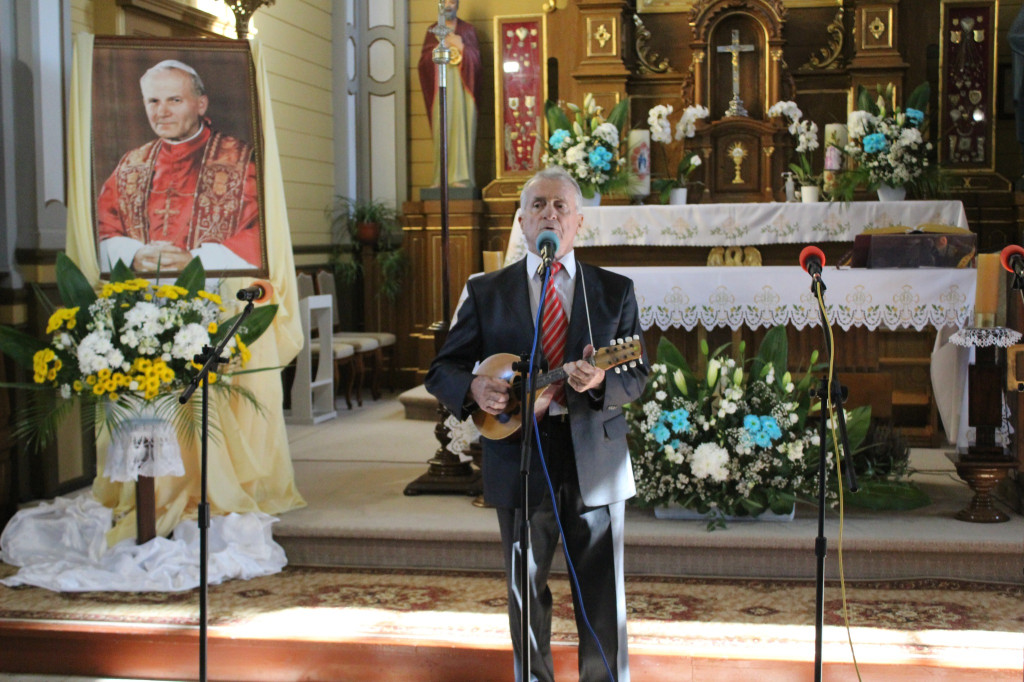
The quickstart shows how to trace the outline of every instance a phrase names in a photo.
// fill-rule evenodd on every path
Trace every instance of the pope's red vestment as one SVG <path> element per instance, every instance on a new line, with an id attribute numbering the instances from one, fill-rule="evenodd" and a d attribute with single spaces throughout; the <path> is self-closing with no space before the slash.
<path id="1" fill-rule="evenodd" d="M 139 246 L 159 241 L 168 242 L 194 254 L 205 245 L 222 245 L 254 268 L 261 264 L 257 174 L 251 145 L 239 139 L 204 128 L 194 139 L 175 144 L 156 139 L 125 154 L 103 186 L 97 201 L 98 243 L 118 237 L 134 240 Z M 105 271 L 113 264 L 100 263 Z M 241 263 L 233 262 L 225 267 L 237 267 Z"/>

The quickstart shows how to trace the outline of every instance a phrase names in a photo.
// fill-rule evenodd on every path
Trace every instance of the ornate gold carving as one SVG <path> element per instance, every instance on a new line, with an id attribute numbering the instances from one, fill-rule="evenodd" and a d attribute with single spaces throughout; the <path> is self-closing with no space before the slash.
<path id="1" fill-rule="evenodd" d="M 743 184 L 745 181 L 741 174 L 742 163 L 749 154 L 749 152 L 742 142 L 736 141 L 728 149 L 727 154 L 734 164 L 735 170 L 735 174 L 731 184 Z"/>
<path id="2" fill-rule="evenodd" d="M 541 8 L 544 13 L 551 13 L 559 9 L 565 9 L 568 0 L 545 0 L 542 5 Z"/>
<path id="3" fill-rule="evenodd" d="M 667 58 L 661 58 L 659 54 L 652 51 L 648 43 L 652 35 L 638 15 L 634 14 L 633 18 L 637 34 L 635 44 L 636 53 L 640 64 L 639 72 L 664 73 L 673 71 Z"/>
<path id="4" fill-rule="evenodd" d="M 843 0 L 837 0 L 838 7 L 836 15 L 826 29 L 830 37 L 827 41 L 827 47 L 819 48 L 820 57 L 816 55 L 812 55 L 808 62 L 803 68 L 816 69 L 837 68 L 843 65 L 840 56 L 844 42 L 845 30 L 843 22 L 844 13 Z"/>
<path id="5" fill-rule="evenodd" d="M 886 31 L 887 28 L 885 22 L 883 22 L 879 16 L 875 16 L 873 20 L 868 27 L 869 31 L 876 40 L 879 40 Z"/>
<path id="6" fill-rule="evenodd" d="M 594 33 L 592 38 L 596 39 L 601 48 L 604 48 L 607 42 L 612 38 L 612 34 L 607 29 L 606 25 L 602 23 Z"/>
<path id="7" fill-rule="evenodd" d="M 729 266 L 762 266 L 762 257 L 758 249 L 753 247 L 728 246 L 730 247 L 714 247 L 709 250 L 706 265 L 710 267 Z"/>
<path id="8" fill-rule="evenodd" d="M 274 5 L 275 0 L 224 0 L 225 3 L 235 15 L 236 19 L 236 35 L 238 39 L 247 39 L 249 32 L 248 28 L 250 20 L 253 14 L 259 9 L 264 6 Z"/>
<path id="9" fill-rule="evenodd" d="M 774 152 L 774 146 L 765 146 L 762 150 L 766 157 L 771 157 L 771 156 Z"/>

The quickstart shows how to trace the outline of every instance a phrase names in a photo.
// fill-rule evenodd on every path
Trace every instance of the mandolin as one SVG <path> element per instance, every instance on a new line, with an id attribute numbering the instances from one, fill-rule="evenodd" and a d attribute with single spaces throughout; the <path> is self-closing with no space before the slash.
<path id="1" fill-rule="evenodd" d="M 513 370 L 514 363 L 520 362 L 519 356 L 508 353 L 499 353 L 489 357 L 478 365 L 475 374 L 501 379 L 510 383 L 509 402 L 504 412 L 496 416 L 479 409 L 472 414 L 474 423 L 485 438 L 499 440 L 514 435 L 521 427 L 522 421 L 520 396 L 521 392 L 521 375 Z M 605 370 L 615 368 L 616 373 L 620 371 L 619 365 L 631 362 L 634 367 L 637 360 L 642 362 L 642 348 L 638 336 L 625 340 L 620 339 L 612 345 L 597 350 L 591 360 L 594 365 Z M 567 377 L 563 367 L 536 374 L 534 390 L 535 414 L 540 415 L 548 408 L 553 390 L 548 390 L 552 384 Z"/>

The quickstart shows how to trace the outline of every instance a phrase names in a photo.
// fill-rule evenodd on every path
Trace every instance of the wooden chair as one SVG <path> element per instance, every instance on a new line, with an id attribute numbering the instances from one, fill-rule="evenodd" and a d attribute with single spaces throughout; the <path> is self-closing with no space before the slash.
<path id="1" fill-rule="evenodd" d="M 336 339 L 339 335 L 348 338 L 374 340 L 379 346 L 374 354 L 371 381 L 371 394 L 374 400 L 380 399 L 380 379 L 386 361 L 388 368 L 388 390 L 394 390 L 395 382 L 395 366 L 394 349 L 396 341 L 396 335 L 389 332 L 353 332 L 339 329 L 340 321 L 336 283 L 333 273 L 321 269 L 317 274 L 316 280 L 318 293 L 322 295 L 330 295 L 334 304 L 333 311 Z"/>
<path id="2" fill-rule="evenodd" d="M 332 345 L 334 357 L 335 383 L 340 389 L 341 383 L 341 367 L 350 366 L 349 378 L 345 393 L 347 408 L 352 409 L 352 394 L 354 390 L 357 405 L 362 406 L 362 396 L 361 392 L 367 356 L 371 358 L 379 346 L 373 339 L 351 339 L 343 335 L 332 335 Z M 297 273 L 297 283 L 299 298 L 304 298 L 315 294 L 312 276 L 306 273 Z M 314 352 L 318 352 L 317 347 L 313 347 Z"/>

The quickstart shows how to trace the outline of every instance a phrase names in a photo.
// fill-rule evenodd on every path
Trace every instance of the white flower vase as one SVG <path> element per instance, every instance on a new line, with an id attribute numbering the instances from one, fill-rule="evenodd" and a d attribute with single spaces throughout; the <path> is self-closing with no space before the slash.
<path id="1" fill-rule="evenodd" d="M 883 184 L 877 188 L 877 193 L 879 201 L 884 202 L 903 201 L 906 196 L 906 186 L 894 187 Z"/>
<path id="2" fill-rule="evenodd" d="M 687 188 L 683 187 L 679 188 L 673 188 L 670 190 L 668 204 L 673 205 L 685 205 L 687 202 Z"/>
<path id="3" fill-rule="evenodd" d="M 815 203 L 819 201 L 820 189 L 817 185 L 805 185 L 800 188 L 801 201 L 804 203 Z"/>
<path id="4" fill-rule="evenodd" d="M 654 507 L 654 514 L 657 519 L 668 520 L 706 520 L 707 514 L 675 504 L 665 506 Z M 725 515 L 724 520 L 728 522 L 739 521 L 753 521 L 786 522 L 793 521 L 795 517 L 795 507 L 787 514 L 777 514 L 767 510 L 755 516 L 735 516 Z"/>
<path id="5" fill-rule="evenodd" d="M 589 198 L 585 197 L 586 196 L 582 197 L 582 202 L 581 207 L 596 207 L 600 206 L 601 200 L 601 193 L 595 191 L 593 197 Z"/>

